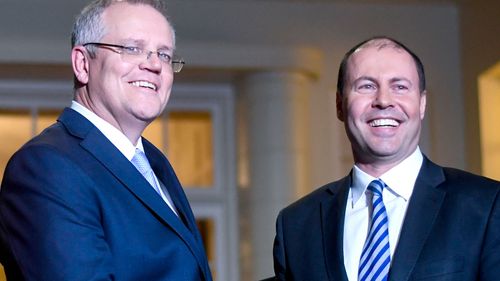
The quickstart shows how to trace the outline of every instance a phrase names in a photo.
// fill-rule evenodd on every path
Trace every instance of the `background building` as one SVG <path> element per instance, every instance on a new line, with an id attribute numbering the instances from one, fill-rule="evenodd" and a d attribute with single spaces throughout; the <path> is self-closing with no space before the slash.
<path id="1" fill-rule="evenodd" d="M 374 35 L 388 35 L 405 43 L 421 57 L 426 68 L 428 83 L 428 108 L 421 144 L 422 150 L 438 163 L 453 166 L 500 179 L 500 134 L 498 129 L 500 98 L 500 2 L 493 0 L 371 0 L 167 0 L 168 10 L 177 33 L 178 52 L 188 63 L 177 77 L 168 111 L 145 134 L 167 153 L 187 190 L 205 238 L 211 265 L 218 281 L 255 280 L 272 275 L 272 247 L 275 217 L 281 208 L 317 187 L 345 175 L 352 166 L 350 147 L 343 131 L 343 125 L 336 119 L 335 92 L 338 65 L 344 53 L 356 43 Z M 72 95 L 72 79 L 69 36 L 73 19 L 87 0 L 0 0 L 0 147 L 0 171 L 4 169 L 7 159 L 24 142 L 54 120 L 63 107 L 69 105 Z"/>

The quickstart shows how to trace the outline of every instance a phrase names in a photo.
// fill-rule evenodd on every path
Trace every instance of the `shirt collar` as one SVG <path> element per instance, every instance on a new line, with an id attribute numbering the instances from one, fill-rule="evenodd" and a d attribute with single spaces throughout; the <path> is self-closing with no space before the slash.
<path id="1" fill-rule="evenodd" d="M 135 153 L 135 149 L 137 148 L 144 151 L 142 142 L 142 138 L 139 138 L 138 142 L 135 147 L 130 141 L 122 132 L 100 117 L 82 105 L 77 102 L 73 100 L 71 106 L 71 108 L 79 113 L 87 119 L 101 131 L 108 140 L 130 161 L 133 157 Z"/>
<path id="2" fill-rule="evenodd" d="M 396 196 L 401 197 L 406 201 L 408 201 L 413 191 L 415 183 L 423 161 L 423 156 L 418 146 L 415 151 L 408 157 L 400 163 L 379 177 L 383 181 L 387 184 L 388 188 L 387 189 Z M 364 172 L 354 164 L 353 170 L 351 191 L 352 205 L 353 207 L 361 197 L 370 182 L 376 178 Z"/>

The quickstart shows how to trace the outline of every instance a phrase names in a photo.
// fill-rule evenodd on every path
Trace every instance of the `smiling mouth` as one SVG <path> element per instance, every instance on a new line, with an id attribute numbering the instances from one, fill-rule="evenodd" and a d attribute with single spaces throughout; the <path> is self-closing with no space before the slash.
<path id="1" fill-rule="evenodd" d="M 151 89 L 155 91 L 157 90 L 157 86 L 154 84 L 150 82 L 146 81 L 132 81 L 134 82 L 130 82 L 130 84 L 135 86 L 138 87 Z"/>
<path id="2" fill-rule="evenodd" d="M 399 126 L 399 122 L 393 119 L 377 119 L 370 121 L 369 124 L 372 127 L 395 127 Z"/>

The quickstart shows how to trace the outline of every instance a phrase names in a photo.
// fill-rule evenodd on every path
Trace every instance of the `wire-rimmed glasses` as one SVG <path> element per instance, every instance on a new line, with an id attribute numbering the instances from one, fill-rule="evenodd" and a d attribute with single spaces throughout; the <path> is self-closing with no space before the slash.
<path id="1" fill-rule="evenodd" d="M 95 42 L 90 42 L 82 45 L 85 47 L 91 45 L 106 48 L 120 54 L 122 58 L 128 61 L 128 62 L 139 63 L 143 60 L 145 54 L 146 55 L 146 59 L 150 59 L 151 54 L 156 54 L 159 60 L 163 63 L 171 67 L 174 73 L 179 73 L 182 69 L 185 63 L 183 59 L 179 57 L 173 56 L 166 50 L 148 51 L 136 46 L 127 46 L 114 44 Z"/>

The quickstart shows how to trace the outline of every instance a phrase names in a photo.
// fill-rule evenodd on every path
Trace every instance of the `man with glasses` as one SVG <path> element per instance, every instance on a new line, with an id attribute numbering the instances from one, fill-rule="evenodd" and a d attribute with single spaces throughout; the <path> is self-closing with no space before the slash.
<path id="1" fill-rule="evenodd" d="M 6 169 L 0 193 L 0 218 L 3 249 L 1 258 L 9 280 L 189 280 L 211 280 L 211 275 L 201 238 L 190 206 L 182 188 L 165 156 L 141 135 L 148 125 L 163 112 L 170 96 L 174 73 L 181 70 L 184 62 L 174 56 L 175 42 L 174 30 L 164 14 L 164 6 L 159 0 L 98 0 L 87 6 L 76 19 L 73 29 L 71 58 L 74 75 L 74 98 L 70 108 L 66 108 L 55 123 L 25 145 L 13 156 Z"/>

